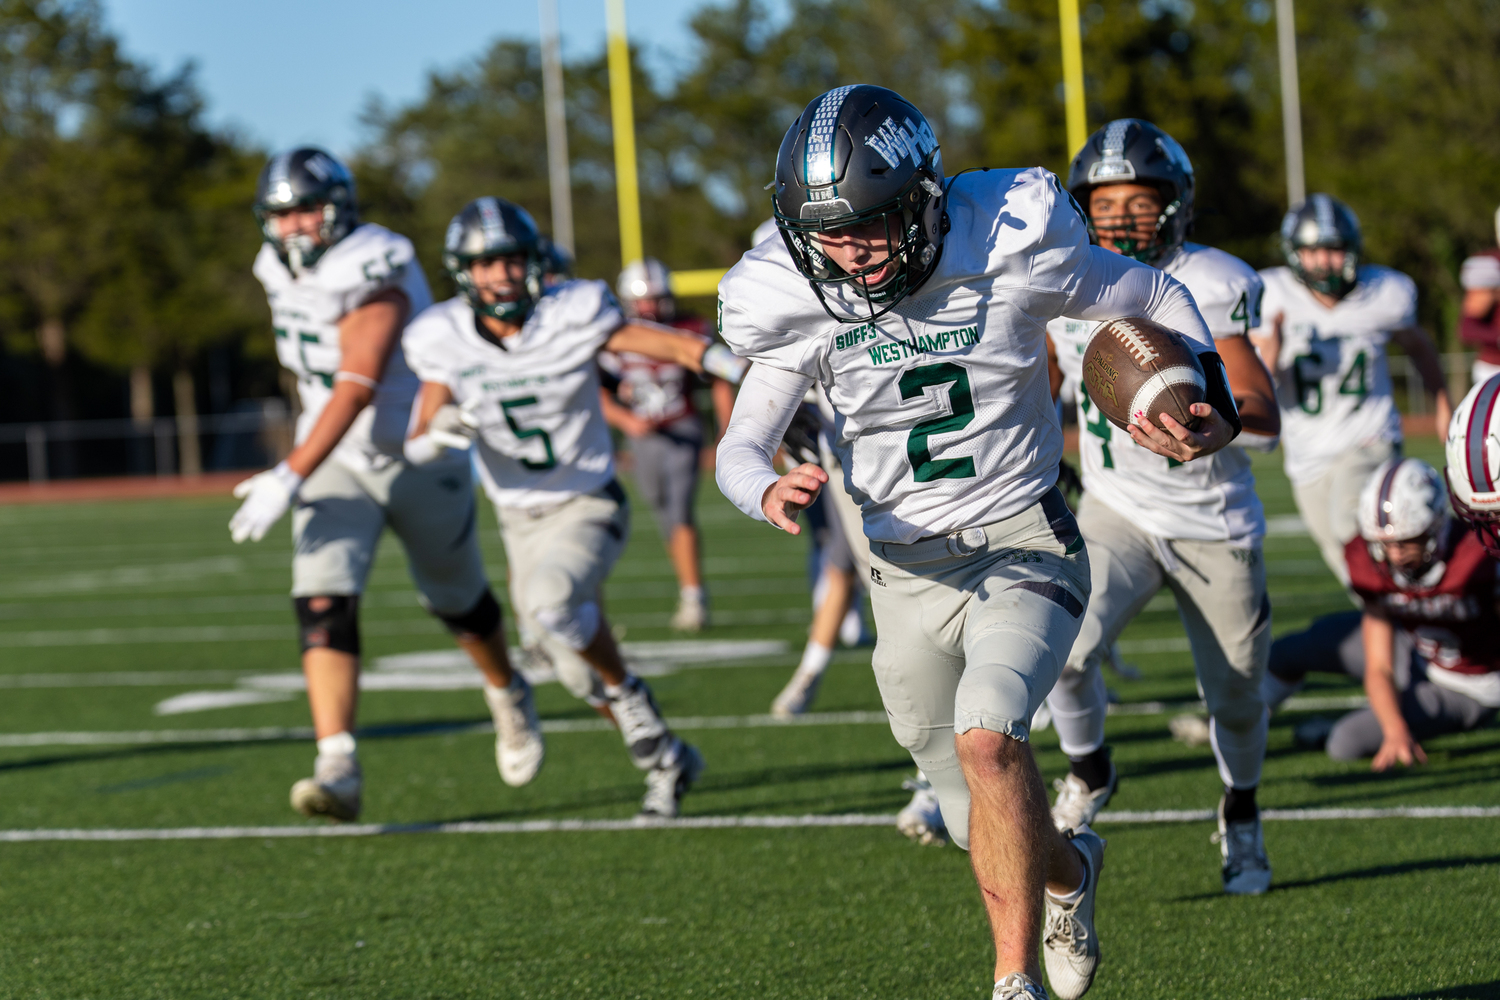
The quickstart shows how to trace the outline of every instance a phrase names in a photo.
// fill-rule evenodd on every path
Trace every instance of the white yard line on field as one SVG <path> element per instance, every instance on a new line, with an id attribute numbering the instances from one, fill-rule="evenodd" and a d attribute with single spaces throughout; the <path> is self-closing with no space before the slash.
<path id="1" fill-rule="evenodd" d="M 312 739 L 312 729 L 307 727 L 260 727 L 125 731 L 71 731 L 0 734 L 0 748 L 76 745 L 137 745 L 187 743 L 244 743 Z M 818 726 L 888 724 L 884 711 L 849 711 L 843 712 L 810 713 L 788 719 L 767 715 L 673 717 L 667 721 L 676 730 L 697 730 Z M 429 735 L 455 733 L 491 733 L 494 728 L 487 722 L 424 726 L 420 724 L 380 726 L 361 732 L 365 738 L 377 738 L 383 735 Z M 1204 709 L 1203 702 L 1148 702 L 1109 705 L 1110 715 L 1151 715 Z M 1358 696 L 1321 698 L 1290 698 L 1284 707 L 1292 710 L 1347 709 L 1364 706 L 1366 700 Z M 612 725 L 602 718 L 543 720 L 541 726 L 544 733 L 607 732 Z"/>
<path id="2" fill-rule="evenodd" d="M 894 826 L 894 814 L 691 816 L 668 820 L 605 819 L 543 820 L 512 822 L 480 822 L 271 826 L 237 826 L 125 829 L 56 829 L 0 830 L 0 842 L 77 841 L 145 841 L 347 837 L 365 837 L 398 834 L 494 834 L 719 829 L 765 829 Z M 1380 809 L 1266 809 L 1261 814 L 1266 821 L 1311 821 L 1393 819 L 1500 819 L 1500 807 L 1443 806 L 1439 807 L 1396 807 Z M 1204 822 L 1213 820 L 1213 810 L 1103 813 L 1098 818 L 1099 825 Z"/>

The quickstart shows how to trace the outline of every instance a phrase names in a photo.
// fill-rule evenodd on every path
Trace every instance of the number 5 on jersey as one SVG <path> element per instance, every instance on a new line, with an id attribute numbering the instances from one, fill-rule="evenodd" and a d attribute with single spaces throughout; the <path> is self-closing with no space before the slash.
<path id="1" fill-rule="evenodd" d="M 907 454 L 916 481 L 925 483 L 943 479 L 973 478 L 977 475 L 973 457 L 933 459 L 928 439 L 931 435 L 957 432 L 966 427 L 975 416 L 968 372 L 964 366 L 950 361 L 914 367 L 902 373 L 898 383 L 901 399 L 905 402 L 929 399 L 928 388 L 944 386 L 948 413 L 920 421 L 913 426 L 907 439 Z"/>
<path id="2" fill-rule="evenodd" d="M 553 468 L 557 464 L 551 440 L 547 432 L 541 428 L 521 428 L 512 414 L 512 408 L 536 405 L 538 401 L 534 395 L 510 400 L 501 401 L 500 405 L 506 422 L 513 434 L 520 440 L 540 436 L 546 457 L 542 462 L 521 457 L 520 462 L 528 470 L 541 471 Z"/>

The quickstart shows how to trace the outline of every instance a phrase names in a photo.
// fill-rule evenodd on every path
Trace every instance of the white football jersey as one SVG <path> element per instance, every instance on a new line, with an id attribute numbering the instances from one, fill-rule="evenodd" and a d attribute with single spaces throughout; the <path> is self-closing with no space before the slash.
<path id="1" fill-rule="evenodd" d="M 548 290 L 516 336 L 506 338 L 502 347 L 479 332 L 473 308 L 460 296 L 432 306 L 410 324 L 403 337 L 407 358 L 422 381 L 446 385 L 459 406 L 474 413 L 480 422 L 476 448 L 481 479 L 490 498 L 499 506 L 526 508 L 549 506 L 605 487 L 615 476 L 612 440 L 600 406 L 597 354 L 625 319 L 605 282 L 573 279 Z"/>
<path id="2" fill-rule="evenodd" d="M 409 318 L 431 305 L 431 294 L 410 240 L 378 225 L 365 223 L 326 251 L 310 269 L 295 277 L 270 244 L 262 244 L 252 270 L 268 294 L 279 362 L 297 376 L 301 408 L 295 440 L 301 444 L 330 400 L 342 357 L 338 321 L 381 291 L 398 287 L 409 297 Z M 407 364 L 399 342 L 393 350 L 371 404 L 360 413 L 333 453 L 340 461 L 355 468 L 382 467 L 400 458 L 419 382 Z"/>
<path id="3" fill-rule="evenodd" d="M 1098 321 L 1059 319 L 1047 324 L 1060 368 L 1077 389 L 1080 458 L 1084 488 L 1148 533 L 1161 538 L 1249 543 L 1265 535 L 1264 511 L 1256 494 L 1249 458 L 1235 445 L 1186 464 L 1153 453 L 1111 424 L 1091 401 L 1081 377 L 1082 357 Z M 1175 251 L 1160 267 L 1187 287 L 1214 338 L 1240 337 L 1257 325 L 1263 282 L 1254 269 L 1238 258 L 1211 247 L 1189 243 Z"/>
<path id="4" fill-rule="evenodd" d="M 1063 436 L 1047 385 L 1044 332 L 1045 323 L 1071 309 L 1099 319 L 1151 310 L 1209 350 L 1208 336 L 1182 287 L 1154 270 L 1090 246 L 1084 220 L 1051 173 L 1034 168 L 966 173 L 950 182 L 946 209 L 952 224 L 933 274 L 917 291 L 876 322 L 856 320 L 870 305 L 843 285 L 824 286 L 831 310 L 853 321 L 832 320 L 792 260 L 783 240 L 766 240 L 747 253 L 719 284 L 721 334 L 736 355 L 821 382 L 836 413 L 834 442 L 850 494 L 863 510 L 866 533 L 873 540 L 901 543 L 1005 519 L 1033 505 L 1055 484 Z M 1123 303 L 1123 311 L 1111 311 L 1111 295 Z"/>
<path id="5" fill-rule="evenodd" d="M 1394 402 L 1386 350 L 1391 331 L 1416 325 L 1417 296 L 1414 282 L 1405 274 L 1380 265 L 1363 265 L 1358 269 L 1356 286 L 1330 309 L 1319 302 L 1287 266 L 1261 271 L 1266 287 L 1261 320 L 1266 329 L 1282 316 L 1280 355 L 1276 367 L 1286 475 L 1296 484 L 1317 480 L 1331 460 L 1357 447 L 1382 441 L 1401 441 L 1401 419 Z"/>

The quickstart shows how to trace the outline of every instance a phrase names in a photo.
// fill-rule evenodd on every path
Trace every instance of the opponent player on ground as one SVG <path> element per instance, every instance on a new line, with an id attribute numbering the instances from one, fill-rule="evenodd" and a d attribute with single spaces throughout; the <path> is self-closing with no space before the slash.
<path id="1" fill-rule="evenodd" d="M 614 392 L 606 390 L 600 398 L 606 420 L 628 438 L 634 462 L 632 472 L 638 487 L 651 504 L 679 583 L 679 601 L 670 623 L 673 629 L 696 632 L 709 625 L 709 608 L 702 577 L 700 536 L 693 516 L 705 425 L 692 397 L 700 380 L 682 366 L 638 354 L 605 352 L 599 356 L 600 367 L 616 381 Z M 694 317 L 678 316 L 666 266 L 652 257 L 628 265 L 620 274 L 616 290 L 627 317 L 664 324 L 696 335 L 708 342 L 706 323 Z M 726 426 L 733 404 L 733 391 L 726 381 L 711 378 L 709 382 L 718 433 Z"/>
<path id="2" fill-rule="evenodd" d="M 1473 526 L 1451 521 L 1443 476 L 1419 459 L 1391 459 L 1376 470 L 1359 499 L 1360 536 L 1345 547 L 1350 584 L 1365 609 L 1322 617 L 1305 631 L 1279 639 L 1273 649 L 1266 697 L 1274 706 L 1296 691 L 1309 671 L 1344 673 L 1363 680 L 1370 706 L 1345 715 L 1326 732 L 1327 753 L 1337 761 L 1373 757 L 1372 770 L 1426 762 L 1421 742 L 1442 734 L 1466 731 L 1490 722 L 1500 709 L 1500 563 Z M 1460 407 L 1455 422 L 1483 407 L 1482 393 L 1477 407 Z M 1500 391 L 1499 378 L 1492 380 L 1490 406 Z M 1463 461 L 1458 462 L 1460 484 L 1467 481 Z"/>
<path id="3" fill-rule="evenodd" d="M 1098 322 L 1060 318 L 1048 324 L 1057 384 L 1070 377 L 1077 389 L 1083 488 L 1077 521 L 1089 548 L 1092 593 L 1079 635 L 1048 701 L 1063 749 L 1070 759 L 1070 774 L 1060 782 L 1052 817 L 1061 830 L 1092 822 L 1115 788 L 1116 772 L 1104 743 L 1107 700 L 1101 664 L 1125 627 L 1164 585 L 1172 590 L 1190 641 L 1198 680 L 1210 714 L 1209 733 L 1225 791 L 1218 810 L 1223 882 L 1227 893 L 1264 893 L 1270 882 L 1255 796 L 1266 748 L 1267 712 L 1260 693 L 1271 641 L 1269 604 L 1261 546 L 1266 524 L 1248 459 L 1238 446 L 1188 464 L 1151 452 L 1114 427 L 1091 401 L 1081 376 L 1083 355 Z M 1270 376 L 1244 335 L 1254 324 L 1263 284 L 1253 267 L 1220 250 L 1184 241 L 1193 220 L 1195 177 L 1187 155 L 1172 137 L 1147 121 L 1120 118 L 1096 132 L 1072 161 L 1066 188 L 1086 210 L 1096 244 L 1159 268 L 1188 288 L 1214 338 L 1216 354 L 1199 355 L 1227 415 L 1237 409 L 1245 430 L 1237 443 L 1274 448 L 1280 420 Z"/>
<path id="4" fill-rule="evenodd" d="M 258 541 L 293 506 L 293 602 L 300 625 L 303 667 L 318 746 L 313 777 L 294 784 L 291 804 L 305 814 L 352 821 L 360 811 L 362 780 L 354 736 L 360 649 L 358 606 L 382 531 L 389 526 L 401 541 L 423 606 L 444 622 L 481 671 L 497 732 L 497 761 L 502 778 L 512 786 L 528 783 L 542 764 L 544 749 L 529 686 L 508 663 L 500 612 L 485 575 L 474 527 L 475 504 L 468 462 L 460 455 L 419 469 L 403 459 L 403 441 L 419 385 L 403 356 L 399 336 L 408 319 L 432 301 L 410 241 L 375 224 L 359 224 L 352 178 L 344 165 L 319 148 L 303 147 L 272 157 L 259 178 L 254 206 L 266 239 L 253 267 L 270 300 L 279 361 L 297 376 L 302 410 L 294 448 L 285 461 L 235 487 L 244 502 L 229 524 L 234 542 Z"/>
<path id="5" fill-rule="evenodd" d="M 1064 313 L 1090 319 L 1145 314 L 1211 349 L 1211 343 L 1187 292 L 1163 273 L 1089 245 L 1086 223 L 1055 177 L 1041 169 L 970 172 L 945 185 L 936 139 L 922 114 L 897 94 L 874 86 L 839 87 L 814 100 L 787 133 L 777 157 L 773 202 L 783 242 L 766 241 L 747 253 L 720 283 L 722 335 L 737 354 L 758 362 L 741 390 L 717 464 L 719 486 L 743 512 L 797 534 L 796 518 L 828 481 L 823 469 L 808 463 L 778 477 L 770 460 L 812 382 L 821 382 L 836 413 L 838 451 L 847 488 L 863 510 L 879 639 L 872 663 L 894 734 L 934 784 L 954 841 L 969 849 L 996 943 L 995 998 L 1043 998 L 1037 954 L 1042 911 L 1047 913 L 1045 963 L 1056 996 L 1080 997 L 1092 982 L 1099 954 L 1092 913 L 1105 844 L 1087 827 L 1062 834 L 1050 822 L 1045 791 L 1027 740 L 1029 720 L 1052 686 L 1079 628 L 1089 590 L 1088 560 L 1075 523 L 1055 485 L 1063 438 L 1047 388 L 1044 323 Z M 1170 419 L 1131 433 L 1184 461 L 1224 446 L 1233 429 L 1210 405 L 1194 404 L 1204 432 L 1194 434 Z"/>
<path id="6" fill-rule="evenodd" d="M 504 199 L 485 197 L 470 203 L 449 223 L 443 260 L 461 294 L 427 309 L 409 325 L 402 340 L 407 357 L 423 383 L 414 432 L 435 454 L 468 447 L 465 427 L 473 432 L 482 484 L 496 507 L 510 569 L 512 598 L 521 626 L 542 640 L 566 687 L 611 713 L 637 767 L 647 772 L 642 816 L 671 818 L 704 764 L 698 751 L 668 730 L 645 683 L 628 673 L 601 608 L 603 582 L 625 547 L 630 517 L 625 495 L 615 477 L 611 439 L 600 408 L 596 357 L 600 350 L 628 351 L 677 363 L 695 372 L 707 365 L 730 377 L 744 366 L 724 348 L 666 328 L 627 323 L 604 282 L 571 279 L 544 291 L 540 236 L 529 214 Z"/>
<path id="7" fill-rule="evenodd" d="M 1468 258 L 1462 264 L 1460 276 L 1464 293 L 1459 330 L 1461 340 L 1479 349 L 1471 371 L 1473 384 L 1478 384 L 1500 372 L 1500 248 L 1493 248 Z M 1496 237 L 1500 241 L 1500 210 L 1496 211 Z"/>
<path id="8" fill-rule="evenodd" d="M 1348 206 L 1325 194 L 1314 194 L 1284 216 L 1280 244 L 1288 265 L 1261 271 L 1266 290 L 1258 328 L 1250 334 L 1275 379 L 1282 418 L 1284 464 L 1301 517 L 1330 569 L 1348 585 L 1344 548 L 1357 533 L 1355 509 L 1360 490 L 1375 468 L 1399 452 L 1402 439 L 1401 418 L 1394 401 L 1385 345 L 1394 339 L 1413 359 L 1427 391 L 1435 396 L 1438 427 L 1445 427 L 1452 412 L 1436 351 L 1429 335 L 1417 325 L 1416 287 L 1407 275 L 1383 266 L 1362 263 L 1363 246 L 1359 222 Z"/>

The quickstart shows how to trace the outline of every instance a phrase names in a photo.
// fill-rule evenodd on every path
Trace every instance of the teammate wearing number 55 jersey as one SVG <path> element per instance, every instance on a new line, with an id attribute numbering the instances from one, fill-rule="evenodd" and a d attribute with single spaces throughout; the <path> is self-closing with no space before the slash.
<path id="1" fill-rule="evenodd" d="M 1049 702 L 1063 749 L 1071 759 L 1070 775 L 1059 783 L 1053 816 L 1060 829 L 1090 822 L 1114 791 L 1115 770 L 1104 747 L 1106 696 L 1100 665 L 1125 626 L 1164 585 L 1173 591 L 1193 650 L 1198 679 L 1211 715 L 1210 737 L 1226 792 L 1219 813 L 1224 887 L 1231 893 L 1264 893 L 1270 882 L 1255 797 L 1266 747 L 1267 713 L 1260 691 L 1270 647 L 1270 611 L 1261 546 L 1266 525 L 1247 456 L 1236 446 L 1187 465 L 1148 451 L 1114 428 L 1091 401 L 1081 379 L 1082 359 L 1096 322 L 1059 318 L 1047 326 L 1057 365 L 1054 383 L 1069 375 L 1077 383 L 1083 494 L 1077 517 L 1091 555 L 1092 597 L 1079 635 Z M 1254 324 L 1263 284 L 1253 268 L 1224 251 L 1183 241 L 1191 224 L 1196 180 L 1187 155 L 1173 138 L 1149 122 L 1121 118 L 1093 135 L 1074 159 L 1066 186 L 1087 210 L 1094 239 L 1103 247 L 1156 266 L 1187 286 L 1205 320 L 1224 364 L 1207 366 L 1213 375 L 1225 374 L 1245 429 L 1237 444 L 1273 448 L 1280 420 L 1270 377 L 1244 335 Z"/>
<path id="2" fill-rule="evenodd" d="M 1386 344 L 1394 339 L 1413 360 L 1428 392 L 1435 395 L 1438 427 L 1446 427 L 1452 412 L 1435 348 L 1428 334 L 1416 325 L 1416 287 L 1408 276 L 1387 267 L 1362 263 L 1363 244 L 1359 222 L 1348 206 L 1325 194 L 1315 194 L 1285 215 L 1280 244 L 1288 265 L 1261 271 L 1266 287 L 1259 328 L 1250 334 L 1275 378 L 1282 417 L 1285 467 L 1300 514 L 1328 566 L 1348 585 L 1344 547 L 1357 534 L 1356 511 L 1358 495 L 1375 468 L 1399 452 L 1402 439 L 1401 420 L 1393 399 Z"/>
<path id="3" fill-rule="evenodd" d="M 637 767 L 647 772 L 643 817 L 676 817 L 681 797 L 703 766 L 698 751 L 668 731 L 644 682 L 628 674 L 601 607 L 601 586 L 625 545 L 630 520 L 625 496 L 615 477 L 612 441 L 600 407 L 597 356 L 601 350 L 635 353 L 738 380 L 745 366 L 722 346 L 660 326 L 627 322 L 603 281 L 568 280 L 543 290 L 542 244 L 534 222 L 523 209 L 502 199 L 487 197 L 469 203 L 448 226 L 443 260 L 461 295 L 427 309 L 405 330 L 404 351 L 423 384 L 411 454 L 424 442 L 434 454 L 469 445 L 459 427 L 474 438 L 481 480 L 496 509 L 508 558 L 512 596 L 523 631 L 541 637 L 565 685 L 614 719 Z"/>
<path id="4" fill-rule="evenodd" d="M 773 204 L 783 239 L 766 241 L 747 253 L 719 284 L 722 334 L 736 354 L 754 361 L 718 454 L 718 484 L 741 511 L 796 534 L 795 517 L 828 481 L 820 467 L 807 463 L 778 478 L 770 460 L 807 388 L 820 381 L 835 411 L 834 446 L 871 543 L 871 597 L 880 635 L 872 664 L 893 730 L 936 789 L 952 839 L 969 850 L 996 943 L 995 998 L 1045 997 L 1036 956 L 1044 906 L 1046 963 L 1055 996 L 1080 997 L 1092 981 L 1099 955 L 1092 914 L 1104 843 L 1085 827 L 1063 835 L 1049 821 L 1046 795 L 1028 743 L 1030 719 L 1056 681 L 1090 598 L 1088 557 L 1073 518 L 1055 486 L 1063 439 L 1048 387 L 1044 324 L 1064 314 L 1092 320 L 1145 315 L 1211 350 L 1212 344 L 1188 293 L 1161 272 L 1090 245 L 1085 219 L 1054 176 L 1042 169 L 974 171 L 945 182 L 936 139 L 919 110 L 882 87 L 840 87 L 814 100 L 788 132 L 777 157 Z M 1185 462 L 1228 444 L 1233 428 L 1211 405 L 1195 404 L 1201 434 L 1175 424 L 1132 428 L 1136 440 Z"/>
<path id="5" fill-rule="evenodd" d="M 400 538 L 423 605 L 446 624 L 482 672 L 497 731 L 497 757 L 502 776 L 510 785 L 528 782 L 542 762 L 543 744 L 525 681 L 509 670 L 498 604 L 489 590 L 474 528 L 475 505 L 468 464 L 459 457 L 418 469 L 403 459 L 403 443 L 420 383 L 407 365 L 398 340 L 407 319 L 431 303 L 430 294 L 410 241 L 377 225 L 357 223 L 353 180 L 344 166 L 322 150 L 304 147 L 271 158 L 260 178 L 254 207 L 267 237 L 253 268 L 269 297 L 279 359 L 297 378 L 302 407 L 295 447 L 284 462 L 235 489 L 246 500 L 230 523 L 234 541 L 259 540 L 294 503 L 293 601 L 300 622 L 303 665 L 319 750 L 314 776 L 293 786 L 292 803 L 300 812 L 343 820 L 357 818 L 363 782 L 353 739 L 359 668 L 358 604 L 385 526 Z"/>

